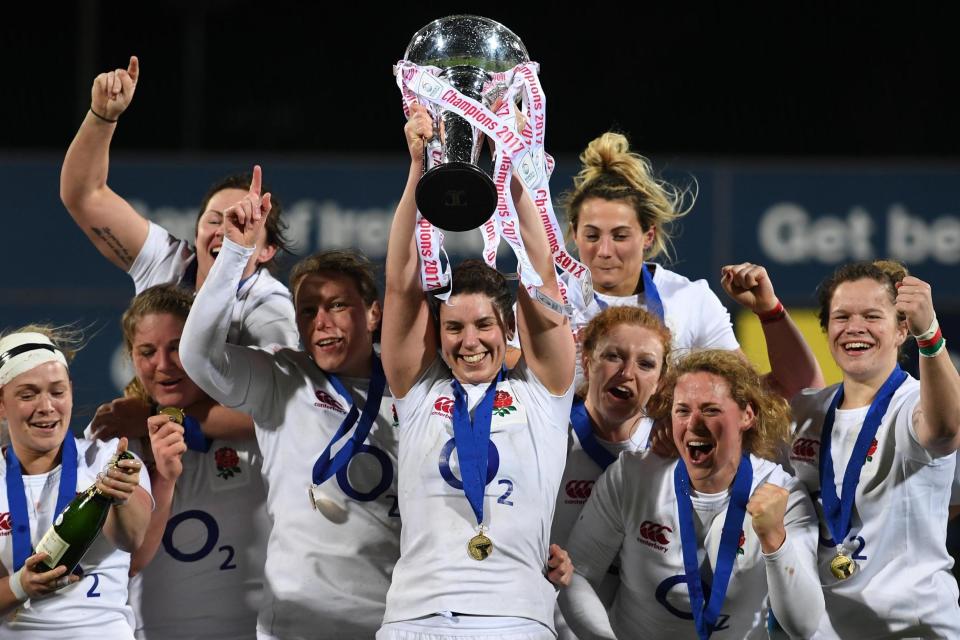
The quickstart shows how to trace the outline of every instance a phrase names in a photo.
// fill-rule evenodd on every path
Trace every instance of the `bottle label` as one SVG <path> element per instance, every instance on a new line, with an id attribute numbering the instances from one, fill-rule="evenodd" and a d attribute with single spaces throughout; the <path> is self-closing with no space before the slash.
<path id="1" fill-rule="evenodd" d="M 45 553 L 49 556 L 45 563 L 49 566 L 55 568 L 70 546 L 62 537 L 57 534 L 52 526 L 43 537 L 37 546 L 36 553 Z"/>

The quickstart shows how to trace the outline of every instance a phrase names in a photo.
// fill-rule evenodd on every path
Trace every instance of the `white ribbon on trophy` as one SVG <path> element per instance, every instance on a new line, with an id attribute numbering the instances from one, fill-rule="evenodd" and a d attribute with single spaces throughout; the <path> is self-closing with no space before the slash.
<path id="1" fill-rule="evenodd" d="M 484 238 L 484 260 L 494 267 L 500 237 L 506 240 L 518 260 L 518 276 L 531 297 L 559 313 L 571 314 L 570 297 L 575 304 L 593 298 L 592 282 L 589 270 L 566 251 L 561 230 L 554 212 L 549 189 L 549 179 L 554 163 L 544 149 L 546 119 L 545 96 L 538 79 L 536 63 L 523 63 L 495 78 L 508 86 L 496 114 L 481 103 L 463 94 L 436 74 L 440 70 L 434 67 L 422 67 L 405 60 L 398 63 L 396 69 L 397 82 L 403 94 L 405 113 L 409 114 L 409 105 L 415 100 L 429 108 L 435 115 L 441 108 L 458 114 L 474 126 L 476 135 L 486 134 L 495 145 L 493 180 L 497 191 L 497 206 L 493 216 L 480 228 Z M 568 288 L 558 273 L 557 280 L 564 302 L 555 301 L 538 290 L 544 283 L 530 263 L 519 232 L 519 221 L 513 202 L 510 183 L 513 167 L 531 195 L 547 234 L 554 263 L 577 286 Z M 521 94 L 521 111 L 524 116 L 524 129 L 517 133 L 514 97 Z M 425 290 L 429 291 L 423 265 L 425 253 L 421 251 L 421 277 Z M 421 233 L 421 218 L 418 213 L 417 242 L 420 250 L 421 236 L 430 237 L 426 232 Z M 442 244 L 442 235 L 434 229 L 434 237 Z M 422 219 L 422 224 L 432 228 L 428 221 Z M 449 281 L 449 267 L 443 275 Z M 437 251 L 435 244 L 426 252 Z M 430 144 L 439 146 L 436 138 Z"/>

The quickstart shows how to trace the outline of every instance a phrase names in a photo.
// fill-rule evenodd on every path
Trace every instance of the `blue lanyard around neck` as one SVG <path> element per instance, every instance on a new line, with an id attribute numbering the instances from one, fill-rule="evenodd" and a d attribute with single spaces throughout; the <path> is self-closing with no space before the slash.
<path id="1" fill-rule="evenodd" d="M 33 552 L 29 515 L 21 465 L 11 444 L 7 446 L 5 454 L 6 464 L 6 487 L 11 516 L 12 530 L 13 566 L 14 571 L 19 570 Z M 55 514 L 60 514 L 69 504 L 76 495 L 77 473 L 78 464 L 76 442 L 72 435 L 68 432 L 63 442 L 61 450 L 61 468 Z"/>
<path id="2" fill-rule="evenodd" d="M 851 517 L 860 476 L 867 454 L 896 391 L 909 375 L 896 365 L 873 399 L 858 435 L 843 477 L 841 495 L 837 496 L 835 476 L 831 451 L 832 433 L 836 411 L 844 398 L 843 385 L 841 384 L 830 404 L 822 425 L 819 465 L 820 485 L 824 520 L 836 545 L 842 544 L 851 527 Z"/>
<path id="3" fill-rule="evenodd" d="M 723 524 L 710 596 L 705 600 L 698 558 L 698 546 L 693 514 L 690 478 L 683 460 L 677 460 L 674 475 L 674 483 L 677 503 L 685 577 L 694 621 L 699 639 L 706 640 L 712 634 L 721 611 L 732 574 L 753 478 L 753 471 L 748 454 L 743 454 L 735 476 Z"/>
<path id="4" fill-rule="evenodd" d="M 350 406 L 348 413 L 341 423 L 336 433 L 314 464 L 312 474 L 313 484 L 320 485 L 344 467 L 356 453 L 367 437 L 374 421 L 379 412 L 386 384 L 385 376 L 380 359 L 374 355 L 366 400 L 361 414 L 357 408 L 348 389 L 344 385 L 334 374 L 324 372 L 338 394 L 346 400 Z M 331 458 L 331 450 L 350 430 L 356 422 L 357 426 L 351 439 Z"/>
<path id="5" fill-rule="evenodd" d="M 665 322 L 664 310 L 661 297 L 646 263 L 643 263 L 641 269 L 641 280 L 643 284 L 644 305 L 646 310 L 658 317 L 661 322 Z M 596 291 L 593 298 L 601 310 L 608 308 L 609 304 L 600 298 Z"/>
<path id="6" fill-rule="evenodd" d="M 582 399 L 576 396 L 571 407 L 570 418 L 571 424 L 584 452 L 603 470 L 615 461 L 616 457 L 604 448 L 596 438 L 592 428 L 592 421 Z"/>

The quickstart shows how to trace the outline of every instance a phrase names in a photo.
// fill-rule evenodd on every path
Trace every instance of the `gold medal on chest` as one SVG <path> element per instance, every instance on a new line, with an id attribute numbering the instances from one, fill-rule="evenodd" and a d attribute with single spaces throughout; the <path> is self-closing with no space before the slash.
<path id="1" fill-rule="evenodd" d="M 481 561 L 489 557 L 493 550 L 493 543 L 485 534 L 483 529 L 478 534 L 471 538 L 467 546 L 470 557 L 477 561 Z"/>
<path id="2" fill-rule="evenodd" d="M 830 561 L 830 569 L 832 573 L 837 579 L 842 581 L 851 577 L 856 572 L 856 563 L 842 552 L 838 552 L 834 558 Z"/>

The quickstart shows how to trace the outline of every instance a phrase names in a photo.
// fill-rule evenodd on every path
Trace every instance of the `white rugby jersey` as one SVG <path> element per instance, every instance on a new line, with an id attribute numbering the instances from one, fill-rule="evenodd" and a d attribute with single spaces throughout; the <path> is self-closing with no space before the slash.
<path id="1" fill-rule="evenodd" d="M 599 479 L 570 536 L 568 550 L 578 574 L 587 578 L 596 589 L 614 559 L 620 557 L 620 586 L 610 612 L 610 623 L 619 638 L 660 637 L 697 637 L 685 578 L 673 469 L 683 461 L 636 453 L 624 453 Z M 751 456 L 753 475 L 751 493 L 767 481 L 790 491 L 785 518 L 787 538 L 780 550 L 765 556 L 751 524 L 750 513 L 745 514 L 739 548 L 715 635 L 730 638 L 767 638 L 767 596 L 786 605 L 776 609 L 778 619 L 786 628 L 795 623 L 809 635 L 814 630 L 818 607 L 822 613 L 822 599 L 815 571 L 816 512 L 801 484 L 772 462 Z M 711 584 L 730 492 L 709 496 L 692 496 L 701 573 L 706 583 Z"/>
<path id="2" fill-rule="evenodd" d="M 363 447 L 346 468 L 320 486 L 316 510 L 309 493 L 314 463 L 330 442 L 347 413 L 348 399 L 340 396 L 327 377 L 306 353 L 285 349 L 274 353 L 226 344 L 225 339 L 229 318 L 222 312 L 233 304 L 232 292 L 252 251 L 227 240 L 204 286 L 198 294 L 181 340 L 180 357 L 189 376 L 215 400 L 253 416 L 267 485 L 267 510 L 273 522 L 267 549 L 264 602 L 258 619 L 258 631 L 267 637 L 352 639 L 373 637 L 382 620 L 387 589 L 399 551 L 400 522 L 397 501 L 397 423 L 389 390 L 385 391 L 378 414 Z M 360 410 L 365 403 L 368 380 L 341 379 Z M 334 456 L 347 441 L 346 437 L 333 448 Z"/>
<path id="3" fill-rule="evenodd" d="M 193 638 L 236 640 L 256 638 L 257 616 L 262 600 L 266 546 L 271 524 L 266 511 L 266 491 L 261 473 L 262 459 L 255 440 L 233 441 L 214 440 L 207 454 L 189 450 L 182 456 L 183 472 L 176 483 L 170 518 L 161 544 L 154 558 L 130 583 L 130 602 L 134 609 L 137 622 L 136 637 L 148 640 L 189 640 Z"/>
<path id="4" fill-rule="evenodd" d="M 955 471 L 956 454 L 936 458 L 920 446 L 911 419 L 920 401 L 920 382 L 909 376 L 894 394 L 860 474 L 851 521 L 851 528 L 843 543 L 847 554 L 858 563 L 858 571 L 846 581 L 839 581 L 830 573 L 829 564 L 837 549 L 822 519 L 819 472 L 821 430 L 828 407 L 839 385 L 816 391 L 805 391 L 793 400 L 795 431 L 790 464 L 815 501 L 820 517 L 819 571 L 827 607 L 817 638 L 831 638 L 897 636 L 960 638 L 960 608 L 958 604 L 958 586 L 950 571 L 952 563 L 945 544 L 948 508 Z M 869 407 L 836 411 L 831 451 L 838 491 L 855 442 Z"/>
<path id="5" fill-rule="evenodd" d="M 557 497 L 556 507 L 551 532 L 551 543 L 555 543 L 566 549 L 569 535 L 584 505 L 589 497 L 596 480 L 601 476 L 602 469 L 583 449 L 576 433 L 571 425 L 568 432 L 568 450 L 566 464 Z M 636 429 L 629 440 L 621 442 L 610 442 L 595 436 L 596 441 L 607 451 L 615 457 L 626 451 L 646 451 L 649 446 L 649 438 L 653 422 L 650 418 L 641 418 Z M 605 606 L 611 605 L 619 583 L 617 567 L 613 567 L 596 590 Z M 558 605 L 555 610 L 555 624 L 560 640 L 576 640 L 564 621 Z"/>
<path id="6" fill-rule="evenodd" d="M 691 349 L 708 348 L 735 350 L 740 348 L 732 327 L 729 312 L 704 279 L 693 281 L 658 264 L 647 263 L 655 268 L 652 275 L 663 305 L 666 325 L 671 330 L 673 350 L 682 353 Z M 576 306 L 571 320 L 571 326 L 576 336 L 602 309 L 595 299 L 584 301 L 585 306 Z M 636 306 L 645 307 L 643 293 L 626 296 L 613 296 L 597 293 L 597 297 L 609 306 Z M 577 339 L 576 386 L 583 382 L 581 341 Z"/>
<path id="7" fill-rule="evenodd" d="M 29 608 L 21 606 L 14 617 L 9 614 L 0 624 L 0 638 L 41 640 L 133 638 L 133 612 L 127 603 L 130 554 L 119 550 L 102 534 L 94 542 L 79 565 L 84 575 L 80 581 L 49 596 L 29 601 Z M 35 547 L 54 521 L 62 466 L 58 466 L 48 473 L 23 476 L 30 523 L 31 542 Z M 78 461 L 76 491 L 80 492 L 90 487 L 115 453 L 119 442 L 116 438 L 105 442 L 76 439 Z M 7 575 L 13 575 L 12 535 L 9 504 L 6 487 L 6 459 L 0 455 L 0 558 Z M 139 475 L 139 484 L 149 493 L 151 488 L 147 472 L 143 468 Z"/>
<path id="8" fill-rule="evenodd" d="M 297 348 L 299 341 L 291 295 L 288 289 L 273 277 L 266 268 L 259 268 L 251 276 L 242 282 L 236 292 L 236 302 L 233 306 L 227 341 L 231 343 L 265 348 L 275 345 Z M 195 265 L 196 258 L 195 249 L 185 241 L 176 238 L 160 226 L 150 221 L 148 234 L 143 246 L 127 274 L 133 279 L 137 294 L 152 286 L 163 284 L 183 284 L 186 277 L 195 279 Z"/>
<path id="9" fill-rule="evenodd" d="M 552 396 L 522 361 L 498 384 L 492 418 L 483 516 L 494 550 L 486 560 L 477 561 L 468 556 L 467 543 L 477 532 L 477 520 L 463 491 L 454 443 L 452 374 L 439 356 L 404 398 L 396 402 L 401 424 L 400 475 L 400 507 L 405 520 L 401 535 L 401 555 L 388 596 L 384 623 L 408 620 L 446 611 L 463 614 L 528 618 L 552 629 L 555 590 L 544 575 L 548 554 L 549 530 L 564 463 L 567 425 L 572 398 L 572 387 L 562 396 Z M 470 398 L 471 411 L 481 399 L 489 384 L 463 385 Z"/>

